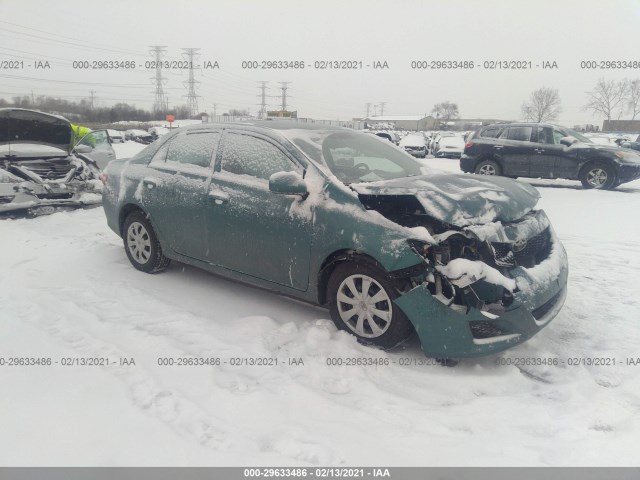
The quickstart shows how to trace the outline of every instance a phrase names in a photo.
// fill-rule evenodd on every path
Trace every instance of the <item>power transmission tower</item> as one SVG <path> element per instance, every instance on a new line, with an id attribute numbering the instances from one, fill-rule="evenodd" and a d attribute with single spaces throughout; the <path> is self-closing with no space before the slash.
<path id="1" fill-rule="evenodd" d="M 94 95 L 96 92 L 92 90 L 90 91 L 91 97 L 90 95 L 91 101 L 91 110 L 95 109 L 94 108 L 94 103 L 95 97 Z"/>
<path id="2" fill-rule="evenodd" d="M 198 55 L 199 48 L 183 48 L 183 55 L 189 63 L 189 78 L 186 82 L 182 82 L 188 87 L 187 102 L 187 107 L 190 117 L 195 116 L 198 112 L 198 103 L 197 98 L 200 96 L 195 93 L 195 85 L 200 82 L 194 79 L 194 57 Z"/>
<path id="3" fill-rule="evenodd" d="M 383 116 L 384 114 L 384 108 L 386 104 L 386 102 L 380 102 L 380 116 Z"/>
<path id="4" fill-rule="evenodd" d="M 155 85 L 155 98 L 153 108 L 155 113 L 163 116 L 166 114 L 168 105 L 163 86 L 166 80 L 162 77 L 162 61 L 166 51 L 166 46 L 150 46 L 149 54 L 155 55 L 156 74 L 152 79 L 152 81 Z"/>
<path id="5" fill-rule="evenodd" d="M 283 112 L 287 110 L 287 92 L 288 88 L 287 85 L 292 82 L 279 82 L 282 86 L 280 87 L 282 92 L 281 100 L 282 98 L 281 108 Z"/>
<path id="6" fill-rule="evenodd" d="M 372 104 L 370 103 L 366 103 L 366 117 L 368 118 L 370 115 L 370 108 Z"/>
<path id="7" fill-rule="evenodd" d="M 260 96 L 261 98 L 259 117 L 261 119 L 265 119 L 266 117 L 266 90 L 268 87 L 266 86 L 268 82 L 264 81 L 259 81 L 260 86 L 257 88 L 260 88 L 261 92 Z"/>

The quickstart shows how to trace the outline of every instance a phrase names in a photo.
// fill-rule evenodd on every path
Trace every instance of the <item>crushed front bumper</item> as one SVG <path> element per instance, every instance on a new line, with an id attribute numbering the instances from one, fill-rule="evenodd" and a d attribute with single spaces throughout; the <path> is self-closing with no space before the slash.
<path id="1" fill-rule="evenodd" d="M 87 180 L 85 181 L 73 181 L 66 183 L 38 183 L 32 182 L 10 183 L 0 183 L 0 213 L 21 211 L 42 207 L 77 207 L 98 204 L 102 201 L 100 180 Z"/>
<path id="2" fill-rule="evenodd" d="M 617 175 L 618 177 L 618 183 L 625 183 L 633 181 L 640 178 L 640 164 L 623 164 L 618 167 Z"/>
<path id="3" fill-rule="evenodd" d="M 547 325 L 558 314 L 564 303 L 567 293 L 568 263 L 566 252 L 556 235 L 551 231 L 552 246 L 548 257 L 533 268 L 514 267 L 509 271 L 510 275 L 516 282 L 517 287 L 513 293 L 513 301 L 497 318 L 491 318 L 476 308 L 469 308 L 466 314 L 451 308 L 435 298 L 429 291 L 426 284 L 421 284 L 394 300 L 413 324 L 418 335 L 424 352 L 427 356 L 445 358 L 455 358 L 481 356 L 501 351 L 526 341 Z"/>

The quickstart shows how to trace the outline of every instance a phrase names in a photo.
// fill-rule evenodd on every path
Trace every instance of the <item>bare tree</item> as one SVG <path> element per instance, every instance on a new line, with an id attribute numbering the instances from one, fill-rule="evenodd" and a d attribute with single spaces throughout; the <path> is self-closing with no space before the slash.
<path id="1" fill-rule="evenodd" d="M 435 113 L 441 121 L 448 121 L 452 119 L 459 118 L 459 114 L 458 105 L 448 101 L 443 102 L 435 105 L 434 106 L 431 113 Z"/>
<path id="2" fill-rule="evenodd" d="M 628 94 L 628 98 L 627 105 L 629 110 L 632 115 L 632 120 L 635 120 L 636 116 L 640 113 L 640 78 L 629 82 Z"/>
<path id="3" fill-rule="evenodd" d="M 598 80 L 595 88 L 591 91 L 587 92 L 588 102 L 583 108 L 587 110 L 592 110 L 594 115 L 598 114 L 605 116 L 607 120 L 611 120 L 612 116 L 617 115 L 619 119 L 622 115 L 624 110 L 625 102 L 628 96 L 629 88 L 629 84 L 628 80 L 615 81 L 615 80 L 606 81 L 602 78 Z"/>
<path id="4" fill-rule="evenodd" d="M 538 122 L 544 122 L 556 120 L 559 114 L 562 110 L 560 97 L 557 89 L 542 87 L 530 94 L 529 100 L 521 106 L 522 114 L 527 121 Z"/>

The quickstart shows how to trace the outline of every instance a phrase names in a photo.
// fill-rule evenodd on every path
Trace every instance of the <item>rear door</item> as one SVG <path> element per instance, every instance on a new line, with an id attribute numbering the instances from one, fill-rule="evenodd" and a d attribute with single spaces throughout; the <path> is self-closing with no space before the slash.
<path id="1" fill-rule="evenodd" d="M 495 157 L 499 159 L 503 167 L 503 174 L 509 176 L 521 176 L 526 177 L 530 175 L 530 155 L 535 145 L 531 141 L 533 127 L 529 125 L 525 126 L 512 125 L 504 129 L 499 138 L 498 144 L 493 147 Z"/>
<path id="2" fill-rule="evenodd" d="M 204 131 L 187 131 L 177 135 L 159 149 L 153 157 L 136 193 L 150 217 L 165 246 L 178 253 L 198 260 L 207 261 L 209 244 L 207 221 L 208 190 L 213 169 L 213 161 L 221 135 L 220 130 L 208 130 Z"/>
<path id="3" fill-rule="evenodd" d="M 530 172 L 530 176 L 536 178 L 557 178 L 558 171 L 556 165 L 557 158 L 562 152 L 564 146 L 554 143 L 553 128 L 538 126 L 534 132 L 536 143 L 531 153 Z"/>
<path id="4" fill-rule="evenodd" d="M 269 191 L 269 179 L 272 174 L 283 171 L 296 171 L 304 176 L 304 169 L 274 140 L 257 133 L 231 129 L 224 132 L 221 151 L 208 193 L 207 213 L 205 219 L 210 240 L 208 261 L 234 271 L 303 291 L 307 289 L 312 225 L 312 215 L 297 213 L 302 211 L 310 212 L 303 205 L 306 200 L 299 196 L 276 194 Z"/>

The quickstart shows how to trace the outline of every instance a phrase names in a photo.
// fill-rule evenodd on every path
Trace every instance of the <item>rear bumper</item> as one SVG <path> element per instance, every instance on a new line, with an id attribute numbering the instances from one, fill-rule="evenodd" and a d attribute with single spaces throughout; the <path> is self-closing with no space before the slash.
<path id="1" fill-rule="evenodd" d="M 460 158 L 460 170 L 466 173 L 472 173 L 475 171 L 476 159 L 468 156 L 463 153 L 461 157 Z"/>

